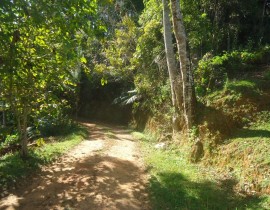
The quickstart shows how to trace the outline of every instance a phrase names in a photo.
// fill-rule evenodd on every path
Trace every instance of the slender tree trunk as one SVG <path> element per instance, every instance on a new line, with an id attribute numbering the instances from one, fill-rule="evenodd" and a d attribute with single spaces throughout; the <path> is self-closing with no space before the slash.
<path id="1" fill-rule="evenodd" d="M 23 109 L 22 113 L 17 115 L 17 125 L 19 133 L 19 137 L 21 146 L 21 156 L 24 158 L 28 156 L 28 150 L 27 143 L 28 145 L 27 130 L 28 115 L 28 111 L 27 107 L 23 107 Z"/>
<path id="2" fill-rule="evenodd" d="M 3 103 L 3 108 L 2 121 L 2 127 L 5 128 L 6 126 L 6 115 L 5 104 L 5 100 Z"/>
<path id="3" fill-rule="evenodd" d="M 175 55 L 173 47 L 172 36 L 172 29 L 169 15 L 170 11 L 168 4 L 168 0 L 162 0 L 163 4 L 163 18 L 164 34 L 164 38 L 166 57 L 168 69 L 171 88 L 172 99 L 172 103 L 174 108 L 173 125 L 173 129 L 174 133 L 180 130 L 183 122 L 182 118 L 183 114 L 183 105 L 182 84 L 182 80 L 181 76 L 177 70 Z"/>
<path id="4" fill-rule="evenodd" d="M 184 112 L 187 129 L 189 129 L 192 127 L 194 119 L 194 114 L 193 114 L 195 106 L 195 100 L 193 80 L 193 76 L 188 56 L 187 43 L 187 39 L 185 29 L 183 24 L 183 20 L 180 8 L 180 4 L 179 0 L 171 0 L 171 5 L 173 24 L 174 33 L 176 38 L 177 45 L 179 57 L 180 66 L 180 70 L 182 78 L 183 86 L 182 84 L 184 107 Z"/>
<path id="5" fill-rule="evenodd" d="M 267 0 L 264 0 L 263 8 L 262 13 L 260 24 L 259 35 L 260 35 L 259 40 L 260 44 L 262 42 L 264 33 L 264 26 L 263 28 L 264 24 L 265 10 L 266 8 Z"/>

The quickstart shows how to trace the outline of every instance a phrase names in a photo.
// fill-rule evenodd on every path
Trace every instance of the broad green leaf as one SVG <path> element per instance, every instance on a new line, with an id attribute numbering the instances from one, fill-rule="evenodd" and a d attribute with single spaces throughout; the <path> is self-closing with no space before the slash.
<path id="1" fill-rule="evenodd" d="M 87 63 L 87 61 L 85 57 L 81 57 L 80 60 L 82 63 Z"/>
<path id="2" fill-rule="evenodd" d="M 107 84 L 108 83 L 107 79 L 103 78 L 101 80 L 101 85 L 103 86 Z"/>

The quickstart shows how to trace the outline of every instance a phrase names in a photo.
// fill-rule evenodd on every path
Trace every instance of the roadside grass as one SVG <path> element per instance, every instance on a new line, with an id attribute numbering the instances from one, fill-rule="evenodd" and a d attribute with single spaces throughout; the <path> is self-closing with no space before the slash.
<path id="1" fill-rule="evenodd" d="M 8 188 L 13 188 L 18 183 L 20 178 L 25 178 L 38 169 L 42 166 L 52 162 L 78 144 L 87 136 L 87 131 L 84 127 L 76 126 L 67 134 L 53 138 L 54 140 L 48 142 L 39 147 L 29 147 L 29 156 L 26 160 L 21 158 L 19 152 L 9 153 L 1 157 L 0 158 L 0 197 L 3 196 Z"/>
<path id="2" fill-rule="evenodd" d="M 192 164 L 175 148 L 175 146 L 164 149 L 155 149 L 153 145 L 157 142 L 151 140 L 148 136 L 136 132 L 132 134 L 135 138 L 140 139 L 142 149 L 148 172 L 151 176 L 149 180 L 149 190 L 154 210 L 180 210 L 184 209 L 193 210 L 231 209 L 269 209 L 266 205 L 268 197 L 250 196 L 244 196 L 234 191 L 234 187 L 237 181 L 232 178 L 228 178 L 219 180 L 219 176 L 215 177 L 212 172 L 200 165 Z"/>
<path id="3" fill-rule="evenodd" d="M 213 164 L 217 166 L 221 171 L 230 169 L 233 173 L 235 177 L 239 180 L 238 187 L 242 190 L 249 192 L 253 191 L 270 194 L 270 121 L 263 123 L 263 122 L 255 124 L 249 127 L 241 129 L 230 139 L 225 144 L 220 147 L 216 156 L 212 160 Z M 268 208 L 270 209 L 270 200 L 269 198 Z"/>

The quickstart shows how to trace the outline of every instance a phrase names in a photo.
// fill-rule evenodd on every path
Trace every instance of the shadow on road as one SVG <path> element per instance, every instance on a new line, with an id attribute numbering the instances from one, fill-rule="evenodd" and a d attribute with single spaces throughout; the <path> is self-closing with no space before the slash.
<path id="1" fill-rule="evenodd" d="M 147 209 L 146 200 L 147 202 L 147 196 L 145 193 L 145 184 L 141 181 L 140 176 L 141 170 L 131 162 L 109 156 L 105 157 L 97 155 L 87 158 L 82 161 L 77 163 L 73 166 L 61 168 L 61 165 L 52 169 L 42 173 L 42 177 L 38 177 L 33 180 L 33 184 L 25 190 L 21 190 L 16 196 L 18 201 L 12 205 L 13 208 L 8 204 L 0 207 L 0 209 L 6 209 L 9 205 L 9 209 L 22 209 L 28 210 L 41 209 L 91 209 L 95 210 L 102 209 Z"/>
<path id="2" fill-rule="evenodd" d="M 144 170 L 136 161 L 137 154 L 134 149 L 134 142 L 131 141 L 130 131 L 122 130 L 124 128 L 115 128 L 83 122 L 82 124 L 88 128 L 89 133 L 88 140 L 82 144 L 69 155 L 60 159 L 55 163 L 50 166 L 45 167 L 39 174 L 30 179 L 10 196 L 0 202 L 0 209 L 31 210 L 41 209 L 47 210 L 58 209 L 107 210 L 119 210 L 123 209 L 132 210 L 138 210 L 149 209 L 149 201 L 146 188 L 146 180 L 143 178 Z M 132 153 L 131 155 L 123 156 L 123 152 Z M 122 148 L 126 148 L 125 152 Z"/>

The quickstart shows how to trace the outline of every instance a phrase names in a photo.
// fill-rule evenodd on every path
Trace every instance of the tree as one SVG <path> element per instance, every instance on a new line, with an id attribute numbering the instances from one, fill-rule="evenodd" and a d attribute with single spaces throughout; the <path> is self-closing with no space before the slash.
<path id="1" fill-rule="evenodd" d="M 174 108 L 173 125 L 173 129 L 175 132 L 185 128 L 187 129 L 191 129 L 193 122 L 194 98 L 194 94 L 192 78 L 192 74 L 188 57 L 187 48 L 187 40 L 180 9 L 180 5 L 179 1 L 171 0 L 171 7 L 173 22 L 173 27 L 176 40 L 177 44 L 178 53 L 179 57 L 180 69 L 178 70 L 175 59 L 175 55 L 173 47 L 172 36 L 172 31 L 170 19 L 169 15 L 170 11 L 167 0 L 163 0 L 163 19 L 164 35 L 165 49 L 169 74 L 170 82 L 171 86 L 172 102 Z"/>
<path id="2" fill-rule="evenodd" d="M 89 33 L 91 36 L 92 27 L 89 21 L 90 16 L 94 13 L 95 7 L 95 3 L 83 0 L 79 1 L 51 2 L 47 3 L 40 1 L 24 0 L 22 1 L 5 1 L 0 9 L 0 15 L 1 19 L 0 28 L 1 32 L 0 37 L 1 42 L 0 59 L 0 79 L 1 100 L 7 102 L 11 109 L 16 119 L 17 125 L 17 130 L 22 147 L 21 154 L 25 157 L 28 153 L 27 145 L 28 141 L 27 134 L 27 129 L 31 117 L 37 116 L 45 106 L 53 108 L 56 102 L 57 95 L 63 95 L 66 89 L 70 89 L 75 86 L 73 72 L 79 63 L 85 63 L 81 53 L 77 49 L 79 48 L 81 39 L 80 33 Z"/>
<path id="3" fill-rule="evenodd" d="M 183 85 L 183 81 L 179 71 L 177 69 L 177 65 L 176 63 L 174 49 L 173 50 L 172 32 L 171 23 L 169 15 L 170 11 L 168 4 L 168 0 L 163 0 L 163 18 L 164 34 L 164 38 L 166 57 L 169 76 L 171 88 L 172 104 L 174 108 L 173 119 L 173 131 L 176 132 L 180 130 L 183 122 L 183 110 L 184 112 L 183 105 L 183 91 L 182 93 Z"/>
<path id="4" fill-rule="evenodd" d="M 193 75 L 188 56 L 187 45 L 187 37 L 184 26 L 183 21 L 183 19 L 180 8 L 180 4 L 179 0 L 171 0 L 171 4 L 172 16 L 174 32 L 176 40 L 178 52 L 180 65 L 180 69 L 182 80 L 182 87 L 183 91 L 182 93 L 183 97 L 183 101 L 184 113 L 187 129 L 191 129 L 193 124 L 194 118 L 195 99 L 194 90 L 193 79 Z"/>

